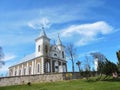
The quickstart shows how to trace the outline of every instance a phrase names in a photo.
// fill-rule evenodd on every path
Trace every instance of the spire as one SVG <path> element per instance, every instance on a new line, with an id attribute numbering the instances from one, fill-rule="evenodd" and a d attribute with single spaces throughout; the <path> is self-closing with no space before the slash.
<path id="1" fill-rule="evenodd" d="M 46 35 L 44 26 L 42 24 L 41 34 L 40 32 L 40 37 L 44 36 L 47 37 Z"/>
<path id="2" fill-rule="evenodd" d="M 62 43 L 60 39 L 59 35 L 58 33 L 58 38 L 56 44 L 57 45 L 62 45 Z"/>
<path id="3" fill-rule="evenodd" d="M 41 32 L 38 38 L 34 40 L 36 41 L 42 39 L 47 39 L 49 42 L 50 40 L 47 36 L 45 32 L 45 29 L 43 25 L 41 25 Z"/>

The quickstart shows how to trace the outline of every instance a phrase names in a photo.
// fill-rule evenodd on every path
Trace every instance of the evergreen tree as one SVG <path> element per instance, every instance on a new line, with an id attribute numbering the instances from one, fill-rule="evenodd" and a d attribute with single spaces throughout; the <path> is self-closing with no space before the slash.
<path id="1" fill-rule="evenodd" d="M 100 70 L 102 76 L 102 74 L 107 75 L 103 78 L 105 79 L 110 76 L 112 76 L 113 73 L 117 73 L 118 71 L 117 65 L 106 58 L 107 59 L 103 62 L 104 61 L 99 62 L 98 69 L 99 72 Z M 100 77 L 99 79 L 101 79 Z"/>

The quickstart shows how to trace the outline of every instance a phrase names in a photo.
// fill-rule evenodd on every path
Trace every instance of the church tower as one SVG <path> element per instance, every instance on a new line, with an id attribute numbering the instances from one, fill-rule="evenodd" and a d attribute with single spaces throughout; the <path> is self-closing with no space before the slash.
<path id="1" fill-rule="evenodd" d="M 66 59 L 65 56 L 65 45 L 64 47 L 60 39 L 59 35 L 58 33 L 58 38 L 56 42 L 56 44 L 60 52 L 60 58 L 64 60 Z"/>
<path id="2" fill-rule="evenodd" d="M 36 42 L 36 49 L 35 53 L 36 57 L 43 56 L 48 56 L 50 47 L 50 40 L 47 36 L 45 32 L 45 30 L 43 26 L 42 27 L 41 32 L 39 37 L 35 40 Z"/>

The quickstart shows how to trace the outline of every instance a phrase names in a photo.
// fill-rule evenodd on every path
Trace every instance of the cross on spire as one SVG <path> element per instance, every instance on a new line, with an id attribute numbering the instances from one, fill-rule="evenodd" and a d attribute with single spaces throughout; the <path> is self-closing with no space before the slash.
<path id="1" fill-rule="evenodd" d="M 41 25 L 41 30 L 40 37 L 43 36 L 47 37 L 45 31 L 44 25 L 42 23 Z"/>
<path id="2" fill-rule="evenodd" d="M 43 31 L 45 29 L 45 25 L 43 24 L 41 24 L 42 28 Z"/>

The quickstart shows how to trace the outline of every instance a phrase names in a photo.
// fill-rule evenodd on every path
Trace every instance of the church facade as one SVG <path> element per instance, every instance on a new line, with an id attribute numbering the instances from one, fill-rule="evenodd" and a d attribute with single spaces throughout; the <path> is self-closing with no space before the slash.
<path id="1" fill-rule="evenodd" d="M 24 57 L 22 60 L 23 61 L 19 63 L 10 67 L 9 68 L 9 76 L 13 76 L 30 75 L 41 74 L 52 73 L 56 73 L 67 72 L 67 64 L 65 51 L 65 47 L 62 43 L 58 35 L 58 38 L 55 44 L 53 45 L 50 44 L 50 40 L 47 36 L 45 32 L 44 27 L 42 27 L 42 30 L 39 37 L 35 40 L 35 45 L 36 43 L 35 49 L 35 53 L 33 53 Z"/>

